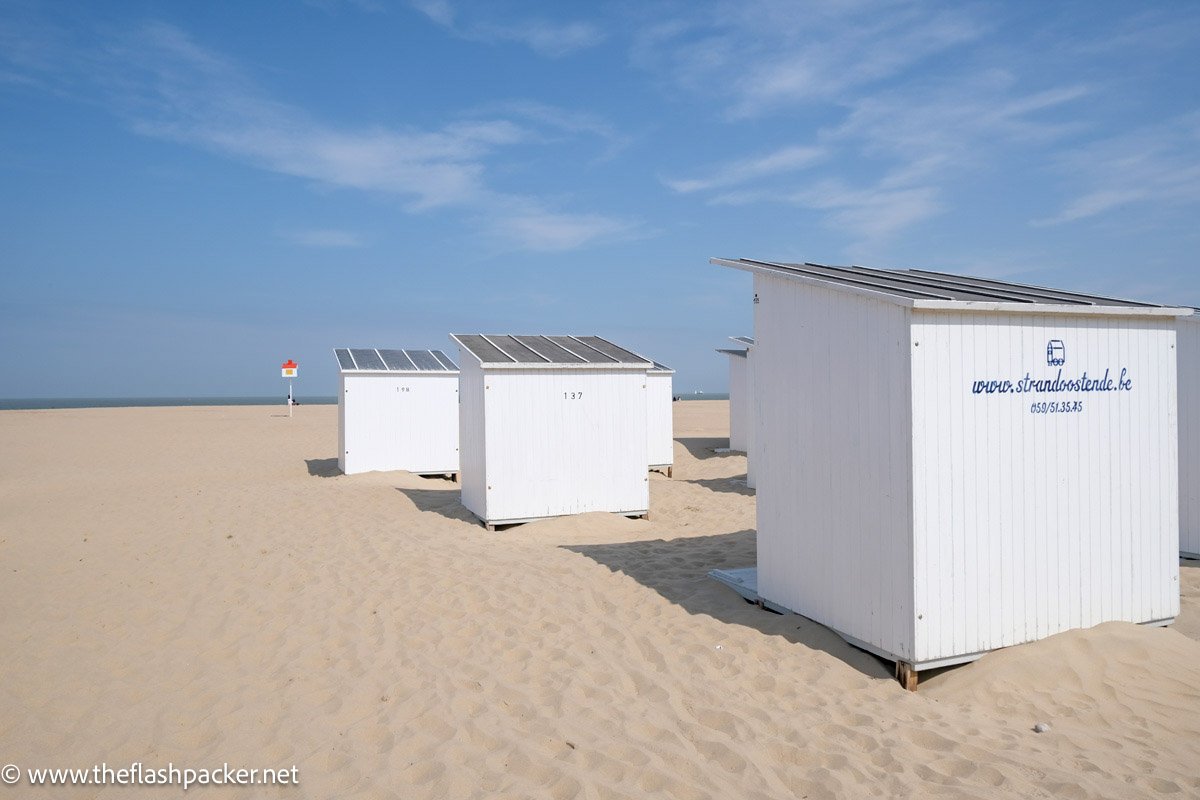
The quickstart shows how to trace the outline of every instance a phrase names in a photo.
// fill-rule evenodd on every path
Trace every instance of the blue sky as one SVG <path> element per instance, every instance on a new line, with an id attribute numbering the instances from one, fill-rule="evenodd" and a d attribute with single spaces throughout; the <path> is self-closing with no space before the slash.
<path id="1" fill-rule="evenodd" d="M 941 269 L 1163 302 L 1200 305 L 1200 5 L 1190 3 L 1000 2 L 467 3 L 454 0 L 189 3 L 0 2 L 0 397 L 280 394 L 279 363 L 290 356 L 302 365 L 298 395 L 334 393 L 333 346 L 449 347 L 449 331 L 599 333 L 678 368 L 677 389 L 724 390 L 727 367 L 713 349 L 751 328 L 750 277 L 706 262 L 724 256 Z"/>

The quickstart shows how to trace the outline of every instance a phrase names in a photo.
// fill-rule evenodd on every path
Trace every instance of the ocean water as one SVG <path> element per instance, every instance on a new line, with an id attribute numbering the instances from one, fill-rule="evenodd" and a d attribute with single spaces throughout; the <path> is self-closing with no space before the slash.
<path id="1" fill-rule="evenodd" d="M 723 393 L 693 392 L 691 393 L 677 393 L 673 396 L 680 400 L 729 400 L 729 393 Z"/>
<path id="2" fill-rule="evenodd" d="M 89 408 L 149 407 L 195 406 L 286 405 L 286 397 L 274 396 L 233 396 L 229 397 L 135 397 L 103 398 L 0 398 L 0 410 L 63 409 Z M 728 400 L 728 393 L 715 393 L 695 392 L 676 394 L 677 398 L 683 400 Z M 302 405 L 331 405 L 337 403 L 337 396 L 317 396 L 311 397 L 297 396 L 298 403 Z"/>
<path id="3" fill-rule="evenodd" d="M 54 398 L 30 398 L 0 399 L 0 410 L 58 409 L 136 407 L 205 406 L 268 405 L 286 406 L 286 396 L 187 397 Z M 296 396 L 300 405 L 336 404 L 337 396 L 317 397 Z"/>

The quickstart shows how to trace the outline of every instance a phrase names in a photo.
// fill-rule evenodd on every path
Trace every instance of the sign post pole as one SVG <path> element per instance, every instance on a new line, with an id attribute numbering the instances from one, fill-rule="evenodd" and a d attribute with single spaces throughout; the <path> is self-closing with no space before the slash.
<path id="1" fill-rule="evenodd" d="M 291 359 L 289 359 L 281 365 L 281 373 L 282 377 L 289 379 L 289 391 L 287 399 L 289 418 L 292 418 L 294 401 L 293 380 L 298 374 L 298 364 Z"/>

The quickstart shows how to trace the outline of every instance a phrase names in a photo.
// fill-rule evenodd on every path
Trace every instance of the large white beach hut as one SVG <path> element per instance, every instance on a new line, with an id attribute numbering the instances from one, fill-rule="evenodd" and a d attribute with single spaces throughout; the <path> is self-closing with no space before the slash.
<path id="1" fill-rule="evenodd" d="M 1180 552 L 1191 558 L 1200 558 L 1200 309 L 1196 309 L 1192 315 L 1180 318 L 1177 333 L 1179 418 L 1180 505 Z"/>
<path id="2" fill-rule="evenodd" d="M 673 380 L 674 370 L 658 362 L 653 362 L 653 366 L 647 371 L 646 389 L 647 409 L 647 442 L 649 469 L 664 472 L 668 477 L 672 477 L 674 448 L 673 421 Z"/>
<path id="3" fill-rule="evenodd" d="M 914 689 L 917 671 L 972 660 L 990 650 L 1108 621 L 1168 624 L 1179 611 L 1176 320 L 1185 310 L 932 272 L 713 259 L 714 263 L 754 273 L 755 308 L 757 512 L 757 594 L 767 605 L 800 613 L 832 628 L 855 645 L 897 662 L 897 677 Z"/>
<path id="4" fill-rule="evenodd" d="M 458 366 L 440 350 L 338 348 L 334 350 L 340 370 L 338 399 L 339 467 L 346 474 L 374 471 L 403 470 L 424 475 L 457 473 L 459 461 L 458 394 Z"/>
<path id="5" fill-rule="evenodd" d="M 653 362 L 597 336 L 533 336 L 454 334 L 460 350 L 460 423 L 462 503 L 488 527 L 598 510 L 630 516 L 647 516 L 649 508 L 647 426 L 647 373 Z"/>

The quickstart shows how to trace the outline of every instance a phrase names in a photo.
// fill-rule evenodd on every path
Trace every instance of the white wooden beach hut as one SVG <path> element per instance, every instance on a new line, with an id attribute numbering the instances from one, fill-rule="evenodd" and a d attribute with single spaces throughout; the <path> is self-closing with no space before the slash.
<path id="1" fill-rule="evenodd" d="M 647 441 L 649 469 L 664 472 L 668 477 L 672 477 L 674 448 L 673 419 L 673 369 L 654 361 L 652 366 L 646 373 L 647 422 Z"/>
<path id="2" fill-rule="evenodd" d="M 755 388 L 757 384 L 755 372 L 755 341 L 753 337 L 739 336 L 731 337 L 733 341 L 746 346 L 745 368 L 746 372 L 744 391 L 745 395 L 742 405 L 742 412 L 745 416 L 744 429 L 744 449 L 746 457 L 747 474 L 746 481 L 747 488 L 756 489 L 755 468 L 756 461 L 753 456 L 756 427 L 754 423 L 756 412 Z"/>
<path id="3" fill-rule="evenodd" d="M 1200 309 L 1196 309 L 1192 315 L 1180 318 L 1177 333 L 1179 420 L 1180 505 L 1180 553 L 1191 558 L 1200 558 Z"/>
<path id="4" fill-rule="evenodd" d="M 730 449 L 746 453 L 747 471 L 746 483 L 749 488 L 755 488 L 754 469 L 752 454 L 755 427 L 753 423 L 755 402 L 754 397 L 755 380 L 753 355 L 755 339 L 745 336 L 729 337 L 735 343 L 743 345 L 745 349 L 722 349 L 717 351 L 730 357 L 729 401 L 730 417 Z"/>
<path id="5" fill-rule="evenodd" d="M 653 362 L 597 336 L 530 336 L 457 334 L 450 337 L 459 345 L 461 401 L 460 418 L 462 503 L 490 529 L 503 525 L 584 512 L 603 511 L 632 516 L 649 516 L 646 376 Z"/>
<path id="6" fill-rule="evenodd" d="M 452 475 L 458 472 L 458 367 L 442 351 L 356 348 L 339 348 L 334 350 L 340 369 L 338 403 L 339 467 L 346 475 L 370 471 L 404 470 L 423 475 L 443 474 Z"/>
<path id="7" fill-rule="evenodd" d="M 729 446 L 732 451 L 746 452 L 749 421 L 749 385 L 748 348 L 726 348 L 715 351 L 728 357 L 729 361 Z"/>
<path id="8" fill-rule="evenodd" d="M 739 576 L 767 605 L 803 614 L 835 630 L 855 645 L 897 662 L 897 677 L 914 689 L 917 671 L 969 661 L 990 650 L 1112 620 L 1167 625 L 1179 611 L 1176 320 L 1185 310 L 938 273 L 715 259 L 714 263 L 753 273 L 755 305 L 757 512 L 757 573 Z"/>

